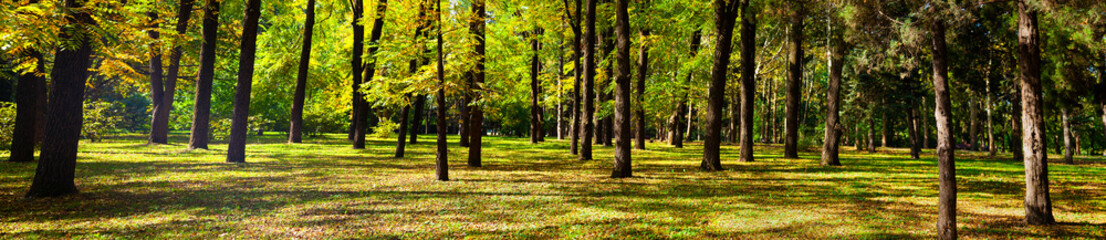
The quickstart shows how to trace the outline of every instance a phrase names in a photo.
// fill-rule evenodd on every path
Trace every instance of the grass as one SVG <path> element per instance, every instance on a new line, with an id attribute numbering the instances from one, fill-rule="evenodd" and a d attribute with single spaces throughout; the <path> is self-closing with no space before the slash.
<path id="1" fill-rule="evenodd" d="M 225 144 L 212 144 L 213 150 L 185 151 L 186 135 L 176 134 L 170 139 L 175 145 L 146 146 L 143 136 L 123 136 L 92 144 L 82 140 L 76 174 L 80 195 L 51 199 L 23 199 L 36 165 L 0 162 L 0 238 L 79 238 L 83 239 L 144 238 L 199 239 L 226 238 L 285 238 L 334 239 L 363 238 L 449 238 L 506 239 L 529 238 L 757 239 L 772 238 L 897 239 L 934 239 L 937 188 L 936 161 L 928 150 L 921 160 L 909 159 L 905 149 L 890 149 L 874 154 L 846 151 L 842 154 L 843 167 L 819 167 L 817 149 L 799 153 L 802 159 L 783 159 L 781 146 L 757 145 L 757 162 L 737 163 L 737 146 L 723 146 L 724 172 L 702 172 L 697 169 L 702 147 L 695 142 L 682 150 L 651 142 L 646 150 L 633 152 L 635 179 L 610 179 L 612 147 L 597 147 L 594 161 L 578 161 L 567 152 L 567 141 L 552 140 L 533 146 L 523 138 L 486 137 L 484 168 L 465 167 L 466 150 L 456 146 L 456 136 L 450 137 L 451 182 L 434 181 L 433 136 L 421 136 L 419 144 L 408 145 L 408 158 L 393 159 L 394 140 L 370 139 L 367 150 L 353 150 L 340 134 L 306 140 L 304 144 L 289 145 L 279 136 L 251 137 L 246 164 L 224 164 Z M 970 239 L 1023 239 L 1027 238 L 1106 239 L 1106 158 L 1082 157 L 1076 165 L 1050 164 L 1051 193 L 1058 226 L 1032 226 L 1022 223 L 1024 183 L 1022 164 L 1007 157 L 991 158 L 972 152 L 960 151 L 956 161 L 959 187 L 958 218 L 960 237 Z"/>

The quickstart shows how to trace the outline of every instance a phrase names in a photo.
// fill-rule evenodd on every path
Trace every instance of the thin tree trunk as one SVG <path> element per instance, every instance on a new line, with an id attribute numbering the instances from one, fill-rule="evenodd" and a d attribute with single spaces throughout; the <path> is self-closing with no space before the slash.
<path id="1" fill-rule="evenodd" d="M 872 116 L 875 114 L 874 109 L 870 109 L 870 112 L 867 120 L 868 124 L 867 133 L 867 151 L 870 153 L 876 153 L 876 144 L 874 134 L 875 124 L 874 120 L 875 116 Z M 870 105 L 874 105 L 873 103 L 869 103 Z M 874 108 L 873 106 L 869 108 Z"/>
<path id="2" fill-rule="evenodd" d="M 152 121 L 161 124 L 152 127 L 152 129 L 159 129 L 158 131 L 164 132 L 166 136 L 166 144 L 169 131 L 170 114 L 173 110 L 173 105 L 175 101 L 175 94 L 180 66 L 180 61 L 182 57 L 183 51 L 180 45 L 173 45 L 170 51 L 169 60 L 169 64 L 166 69 L 166 74 L 164 80 L 164 90 L 162 95 L 161 104 L 163 111 L 158 112 L 162 114 L 154 116 L 165 119 L 161 121 Z M 193 11 L 193 0 L 180 0 L 178 10 L 178 19 L 175 27 L 178 33 L 183 33 L 187 32 L 187 28 Z"/>
<path id="3" fill-rule="evenodd" d="M 917 109 L 911 109 L 907 111 L 908 115 L 908 123 L 907 125 L 910 142 L 910 153 L 912 159 L 920 159 L 920 138 L 917 133 L 920 124 L 919 123 L 918 116 L 919 114 Z"/>
<path id="4" fill-rule="evenodd" d="M 204 16 L 202 29 L 203 33 L 203 42 L 201 46 L 201 54 L 200 65 L 196 82 L 196 91 L 194 100 L 192 126 L 190 133 L 189 149 L 207 149 L 210 137 L 210 118 L 211 98 L 217 47 L 219 22 L 218 21 L 221 1 L 217 0 L 206 0 L 204 8 Z"/>
<path id="5" fill-rule="evenodd" d="M 892 128 L 887 115 L 889 115 L 885 113 L 881 114 L 881 122 L 882 120 L 880 131 L 881 129 L 881 139 L 880 146 L 886 148 L 891 146 L 887 145 L 889 144 L 889 129 Z M 886 103 L 881 101 L 881 105 L 885 105 Z"/>
<path id="6" fill-rule="evenodd" d="M 821 159 L 821 164 L 828 166 L 837 166 L 841 165 L 839 157 L 839 149 L 841 133 L 843 127 L 840 120 L 839 110 L 840 104 L 840 89 L 845 51 L 845 47 L 841 30 L 835 30 L 831 27 L 838 23 L 831 17 L 828 31 L 830 32 L 830 46 L 828 52 L 827 61 L 829 72 L 829 80 L 827 93 L 827 100 L 825 124 L 825 134 Z"/>
<path id="7" fill-rule="evenodd" d="M 558 140 L 564 140 L 564 114 L 563 82 L 564 74 L 563 69 L 564 69 L 563 42 L 558 48 L 557 51 L 558 60 L 558 64 L 556 72 L 557 74 L 557 90 L 556 123 L 556 134 Z"/>
<path id="8" fill-rule="evenodd" d="M 581 26 L 581 15 L 582 9 L 580 0 L 575 0 L 575 15 L 571 19 L 573 34 L 573 62 L 574 66 L 573 70 L 574 78 L 573 86 L 572 119 L 570 135 L 571 140 L 570 153 L 577 156 L 579 152 L 579 147 L 580 135 L 582 130 L 581 121 L 582 114 L 581 109 L 581 78 L 584 73 L 581 69 L 581 65 L 580 60 L 582 56 L 581 46 L 585 43 L 581 42 L 582 37 Z M 567 0 L 564 2 L 567 15 L 568 4 Z"/>
<path id="9" fill-rule="evenodd" d="M 975 94 L 969 94 L 971 96 L 968 102 L 969 114 L 970 114 L 969 119 L 968 125 L 969 131 L 969 138 L 970 149 L 974 151 L 980 151 L 978 137 L 980 132 L 978 123 L 979 121 L 979 113 L 977 105 L 978 105 L 978 101 L 974 95 Z"/>
<path id="10" fill-rule="evenodd" d="M 82 8 L 82 1 L 74 0 L 64 0 L 65 17 L 68 23 L 57 37 L 62 42 L 74 42 L 75 46 L 57 49 L 54 59 L 54 66 L 50 74 L 52 85 L 47 108 L 46 135 L 42 146 L 40 158 L 31 186 L 26 196 L 34 198 L 43 197 L 54 197 L 78 193 L 74 181 L 77 153 L 83 117 L 83 108 L 82 101 L 93 49 L 91 40 L 80 36 L 91 36 L 90 26 L 96 23 L 87 11 L 69 11 Z"/>
<path id="11" fill-rule="evenodd" d="M 615 7 L 616 17 L 615 30 L 617 38 L 616 49 L 617 72 L 615 78 L 616 87 L 613 125 L 616 144 L 615 143 L 614 166 L 611 176 L 613 178 L 625 178 L 632 177 L 631 152 L 631 78 L 630 47 L 631 43 L 630 36 L 630 29 L 628 15 L 628 0 L 616 0 Z"/>
<path id="12" fill-rule="evenodd" d="M 636 95 L 634 96 L 636 100 L 635 113 L 635 124 L 634 128 L 636 140 L 633 148 L 645 150 L 646 129 L 646 125 L 644 105 L 644 93 L 646 89 L 645 85 L 648 78 L 649 62 L 648 51 L 649 47 L 647 43 L 651 33 L 648 28 L 644 28 L 639 31 L 642 41 L 639 45 L 638 64 L 637 72 L 638 76 L 636 84 Z"/>
<path id="13" fill-rule="evenodd" d="M 408 129 L 408 124 L 409 120 L 408 117 L 410 114 L 411 109 L 411 105 L 410 104 L 403 106 L 398 119 L 399 121 L 398 135 L 396 149 L 394 154 L 394 158 L 403 158 L 405 153 L 405 149 Z M 410 93 L 403 97 L 409 101 L 411 98 Z M 413 63 L 411 69 L 417 69 L 416 65 Z"/>
<path id="14" fill-rule="evenodd" d="M 801 92 L 803 68 L 803 58 L 804 56 L 802 44 L 803 38 L 803 20 L 805 16 L 804 8 L 801 0 L 796 0 L 793 7 L 798 9 L 792 14 L 790 22 L 791 26 L 789 37 L 789 72 L 786 108 L 784 152 L 784 158 L 798 158 L 797 150 L 799 122 L 799 107 L 801 99 Z"/>
<path id="15" fill-rule="evenodd" d="M 309 67 L 312 39 L 312 34 L 314 23 L 314 18 L 315 0 L 308 0 L 304 24 L 303 39 L 303 44 L 301 50 L 300 61 L 298 71 L 290 122 L 288 143 L 302 143 L 303 112 L 305 101 L 307 80 Z"/>
<path id="16" fill-rule="evenodd" d="M 251 93 L 256 49 L 256 41 L 261 8 L 260 0 L 247 0 L 245 8 L 245 16 L 243 22 L 239 64 L 238 81 L 235 94 L 233 114 L 226 161 L 233 163 L 245 163 L 245 148 L 248 129 L 248 124 L 250 97 Z"/>
<path id="17" fill-rule="evenodd" d="M 1062 135 L 1063 140 L 1064 156 L 1064 164 L 1074 164 L 1073 157 L 1073 149 L 1072 130 L 1070 120 L 1070 111 L 1068 107 L 1061 107 Z"/>
<path id="18" fill-rule="evenodd" d="M 362 113 L 363 103 L 363 96 L 359 90 L 360 86 L 363 82 L 362 73 L 364 65 L 362 60 L 364 44 L 364 26 L 362 21 L 364 10 L 363 0 L 353 0 L 353 7 L 352 11 L 353 17 L 352 21 L 353 43 L 350 57 L 352 82 L 350 86 L 352 101 L 351 116 L 349 126 L 349 140 L 353 140 L 353 149 L 364 149 L 362 136 L 358 136 L 359 126 L 359 120 L 364 119 L 358 115 Z"/>
<path id="19" fill-rule="evenodd" d="M 583 85 L 583 112 L 581 120 L 583 124 L 580 134 L 584 138 L 580 146 L 579 160 L 592 160 L 592 138 L 594 129 L 594 125 L 592 121 L 595 110 L 595 55 L 596 29 L 595 25 L 596 17 L 596 0 L 586 0 L 585 32 L 583 42 L 583 61 L 584 74 Z"/>
<path id="20" fill-rule="evenodd" d="M 484 0 L 473 0 L 472 5 L 472 11 L 474 16 L 474 20 L 470 21 L 469 30 L 475 36 L 474 53 L 476 61 L 474 69 L 474 80 L 475 84 L 471 85 L 473 90 L 473 100 L 478 101 L 482 96 L 481 87 L 484 82 L 484 71 L 485 37 L 484 33 L 485 23 L 485 4 Z M 470 106 L 470 118 L 469 142 L 468 165 L 472 167 L 478 167 L 482 166 L 481 159 L 483 127 L 483 111 L 482 106 Z"/>
<path id="21" fill-rule="evenodd" d="M 1026 215 L 1026 222 L 1033 225 L 1050 225 L 1055 223 L 1049 191 L 1047 156 L 1044 139 L 1045 134 L 1042 104 L 1042 88 L 1040 78 L 1040 47 L 1038 43 L 1038 28 L 1037 11 L 1024 0 L 1019 0 L 1018 5 L 1019 10 L 1018 29 L 1018 63 L 1019 67 L 1022 110 L 1022 138 L 1026 185 L 1025 205 Z"/>
<path id="22" fill-rule="evenodd" d="M 24 56 L 36 60 L 35 68 L 28 72 L 19 74 L 16 92 L 16 116 L 10 149 L 9 162 L 30 162 L 34 161 L 34 157 L 36 144 L 36 132 L 40 126 L 46 123 L 40 119 L 37 119 L 40 112 L 46 107 L 40 99 L 46 95 L 45 79 L 40 74 L 45 73 L 45 62 L 41 52 L 33 49 L 27 49 Z"/>
<path id="23" fill-rule="evenodd" d="M 151 127 L 148 138 L 148 144 L 167 144 L 167 127 L 168 115 L 163 102 L 164 96 L 163 72 L 161 47 L 159 43 L 160 33 L 159 17 L 156 11 L 157 6 L 151 6 L 152 9 L 147 12 L 150 24 L 147 33 L 152 42 L 149 45 L 149 57 L 148 67 L 150 84 L 152 108 Z M 158 126 L 165 126 L 164 130 Z M 156 5 L 156 0 L 152 3 Z"/>
<path id="24" fill-rule="evenodd" d="M 444 68 L 443 47 L 442 29 L 440 5 L 442 0 L 437 0 L 434 7 L 437 24 L 437 68 L 438 90 L 436 95 L 437 105 L 436 124 L 437 128 L 436 167 L 436 175 L 439 181 L 449 181 L 449 175 L 447 141 L 447 127 L 446 118 L 447 112 L 445 86 L 446 84 L 444 76 L 445 72 Z"/>
<path id="25" fill-rule="evenodd" d="M 754 129 L 753 124 L 755 93 L 755 57 L 756 45 L 755 41 L 756 27 L 756 11 L 750 11 L 748 8 L 748 1 L 742 3 L 741 10 L 741 28 L 740 32 L 741 60 L 741 72 L 740 76 L 741 86 L 741 125 L 740 154 L 739 161 L 744 162 L 750 162 L 754 161 L 753 146 Z"/>
<path id="26" fill-rule="evenodd" d="M 732 50 L 732 40 L 736 11 L 737 1 L 715 0 L 713 2 L 715 29 L 717 35 L 713 60 L 710 83 L 708 90 L 708 102 L 706 118 L 706 128 L 703 157 L 700 168 L 706 171 L 718 171 L 723 170 L 720 155 L 721 132 L 723 112 L 723 107 L 725 103 L 725 87 L 728 73 L 727 69 L 730 62 L 730 54 Z"/>
<path id="27" fill-rule="evenodd" d="M 681 129 L 684 129 L 685 121 L 687 115 L 688 109 L 686 102 L 687 97 L 687 93 L 685 91 L 684 97 L 678 102 L 674 113 L 671 118 L 672 126 L 670 130 L 669 137 L 670 144 L 677 148 L 683 148 L 683 143 L 684 135 Z M 688 74 L 689 78 L 691 77 L 691 74 Z"/>
<path id="28" fill-rule="evenodd" d="M 384 24 L 384 19 L 387 12 L 387 0 L 379 0 L 376 6 L 376 17 L 374 20 L 370 35 L 370 46 L 368 50 L 369 61 L 363 65 L 363 74 L 362 82 L 369 82 L 374 78 L 376 71 L 376 54 L 379 49 L 380 41 Z M 370 115 L 370 108 L 367 102 L 362 97 L 353 100 L 360 107 L 353 110 L 357 111 L 354 116 L 356 121 L 354 125 L 354 149 L 363 149 L 365 146 L 365 138 L 368 131 L 368 119 Z"/>
<path id="29" fill-rule="evenodd" d="M 530 35 L 531 54 L 530 69 L 530 87 L 531 91 L 530 106 L 530 143 L 535 144 L 541 141 L 543 124 L 540 112 L 539 97 L 540 99 L 540 83 L 539 74 L 542 68 L 539 57 L 540 43 L 538 39 L 541 29 L 535 29 Z"/>
<path id="30" fill-rule="evenodd" d="M 416 99 L 414 105 L 414 115 L 410 122 L 410 126 L 411 126 L 409 131 L 410 135 L 409 144 L 418 144 L 417 137 L 420 129 L 423 129 L 423 122 L 426 121 L 426 118 L 429 113 L 426 112 L 426 107 L 427 95 L 423 94 L 418 94 L 420 95 L 416 95 Z M 426 65 L 425 61 L 419 65 Z"/>
<path id="31" fill-rule="evenodd" d="M 935 115 L 937 130 L 937 150 L 939 187 L 937 233 L 939 239 L 957 239 L 956 200 L 957 191 L 956 187 L 954 151 L 950 120 L 951 116 L 951 103 L 948 86 L 947 61 L 945 38 L 945 26 L 943 21 L 935 21 L 932 33 L 932 49 L 933 81 L 936 103 Z"/>

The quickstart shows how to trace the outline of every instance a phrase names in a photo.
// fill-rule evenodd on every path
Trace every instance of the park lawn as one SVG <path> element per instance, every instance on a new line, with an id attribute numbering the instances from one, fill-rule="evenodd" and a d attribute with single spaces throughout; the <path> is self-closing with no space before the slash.
<path id="1" fill-rule="evenodd" d="M 0 238 L 89 238 L 251 239 L 448 238 L 504 239 L 532 238 L 751 239 L 777 238 L 934 239 L 937 190 L 936 162 L 930 150 L 919 160 L 910 159 L 905 149 L 892 149 L 875 154 L 860 153 L 844 146 L 841 167 L 819 167 L 817 148 L 800 153 L 802 159 L 781 159 L 781 146 L 757 145 L 756 163 L 737 162 L 737 146 L 723 146 L 723 172 L 702 172 L 698 170 L 702 147 L 696 142 L 681 150 L 658 143 L 647 143 L 648 150 L 633 150 L 634 179 L 610 179 L 612 147 L 596 147 L 596 161 L 579 161 L 569 154 L 567 141 L 552 139 L 534 146 L 525 138 L 485 137 L 484 168 L 466 167 L 467 150 L 456 145 L 456 136 L 450 136 L 450 182 L 434 181 L 434 136 L 420 135 L 420 144 L 408 145 L 407 159 L 393 159 L 394 139 L 370 139 L 367 150 L 352 150 L 342 134 L 306 139 L 304 144 L 286 145 L 282 136 L 250 137 L 245 164 L 224 164 L 225 143 L 212 143 L 213 150 L 186 151 L 187 134 L 172 134 L 172 145 L 147 146 L 142 135 L 120 136 L 96 144 L 82 140 L 77 168 L 78 196 L 50 199 L 26 199 L 22 197 L 32 180 L 35 164 L 0 162 Z M 1021 222 L 1024 182 L 1022 163 L 959 150 L 957 159 L 958 189 L 958 218 L 960 237 L 970 239 L 1042 238 L 1106 239 L 1106 158 L 1080 157 L 1076 165 L 1050 164 L 1051 193 L 1058 226 L 1029 226 Z"/>

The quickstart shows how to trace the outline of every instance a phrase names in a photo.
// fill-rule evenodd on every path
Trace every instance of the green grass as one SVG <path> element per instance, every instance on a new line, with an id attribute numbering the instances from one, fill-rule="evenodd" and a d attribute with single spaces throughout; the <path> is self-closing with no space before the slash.
<path id="1" fill-rule="evenodd" d="M 757 162 L 739 163 L 736 146 L 723 146 L 723 162 L 726 172 L 699 172 L 701 145 L 695 142 L 682 150 L 651 142 L 646 151 L 633 151 L 635 179 L 610 179 L 612 147 L 596 147 L 596 160 L 583 162 L 568 154 L 566 141 L 553 140 L 533 146 L 523 138 L 486 137 L 484 168 L 465 167 L 466 149 L 456 146 L 456 136 L 450 137 L 451 182 L 434 181 L 433 136 L 420 136 L 421 143 L 408 146 L 407 159 L 393 159 L 394 139 L 371 139 L 366 150 L 352 150 L 342 134 L 306 140 L 304 144 L 288 145 L 281 136 L 251 137 L 246 164 L 224 164 L 225 143 L 212 144 L 212 151 L 186 151 L 186 134 L 170 138 L 175 145 L 147 146 L 141 136 L 116 137 L 97 144 L 82 141 L 76 174 L 80 195 L 50 199 L 23 199 L 36 164 L 0 163 L 0 238 L 177 238 L 192 239 L 231 238 L 308 238 L 312 239 L 385 238 L 482 238 L 503 239 L 532 238 L 756 239 L 773 238 L 892 239 L 934 239 L 937 188 L 936 163 L 930 151 L 920 160 L 909 159 L 904 149 L 892 149 L 876 154 L 847 151 L 842 154 L 843 167 L 819 167 L 817 151 L 800 152 L 802 159 L 782 159 L 780 146 L 757 146 Z M 1050 164 L 1051 192 L 1058 226 L 1030 226 L 1021 222 L 1024 181 L 1022 163 L 1003 158 L 990 158 L 960 150 L 957 160 L 959 233 L 967 239 L 1045 238 L 1106 239 L 1106 161 L 1101 157 L 1080 158 L 1077 165 Z"/>

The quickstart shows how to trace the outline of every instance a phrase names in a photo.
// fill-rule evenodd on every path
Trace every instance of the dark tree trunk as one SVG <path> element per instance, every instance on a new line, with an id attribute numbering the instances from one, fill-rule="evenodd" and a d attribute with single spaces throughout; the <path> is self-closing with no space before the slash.
<path id="1" fill-rule="evenodd" d="M 484 0 L 474 0 L 472 4 L 472 11 L 476 19 L 470 22 L 470 32 L 476 36 L 474 48 L 476 60 L 474 74 L 475 84 L 471 85 L 473 89 L 473 100 L 478 100 L 482 97 L 481 86 L 484 82 L 484 71 L 485 37 L 484 33 L 485 29 L 485 4 Z M 470 110 L 471 123 L 469 125 L 469 144 L 468 165 L 474 167 L 478 167 L 482 166 L 481 159 L 483 127 L 483 113 L 482 106 L 472 106 Z"/>
<path id="2" fill-rule="evenodd" d="M 398 119 L 399 121 L 398 135 L 396 149 L 394 155 L 395 158 L 403 158 L 405 151 L 406 141 L 408 130 L 408 117 L 410 114 L 411 109 L 411 105 L 410 104 L 403 106 Z M 410 100 L 411 98 L 410 94 L 407 94 L 404 98 Z M 413 63 L 412 66 L 416 66 Z"/>
<path id="3" fill-rule="evenodd" d="M 950 118 L 952 109 L 949 91 L 945 37 L 945 26 L 943 21 L 936 21 L 932 30 L 932 48 L 933 82 L 936 104 L 935 114 L 937 131 L 937 147 L 939 190 L 938 207 L 937 233 L 939 239 L 957 239 L 956 206 L 956 194 L 957 196 L 953 140 Z"/>
<path id="4" fill-rule="evenodd" d="M 353 140 L 353 149 L 363 149 L 364 145 L 363 136 L 359 136 L 359 120 L 362 120 L 361 116 L 363 105 L 363 96 L 359 90 L 360 86 L 363 82 L 362 76 L 364 64 L 363 65 L 364 33 L 364 26 L 362 21 L 364 10 L 363 0 L 353 0 L 353 7 L 352 12 L 353 18 L 351 24 L 353 35 L 353 43 L 350 58 L 352 82 L 350 86 L 351 94 L 352 98 L 351 103 L 351 114 L 349 126 L 349 140 Z"/>
<path id="5" fill-rule="evenodd" d="M 614 167 L 611 176 L 613 178 L 625 178 L 632 177 L 631 154 L 631 91 L 631 78 L 630 47 L 631 43 L 630 36 L 630 29 L 628 15 L 628 0 L 616 0 L 615 6 L 616 18 L 615 28 L 616 38 L 616 52 L 617 70 L 615 78 L 616 89 L 615 93 L 614 120 L 613 128 L 616 142 L 615 146 Z"/>
<path id="6" fill-rule="evenodd" d="M 233 114 L 227 154 L 227 162 L 238 163 L 245 162 L 245 147 L 248 128 L 249 107 L 256 50 L 256 41 L 261 8 L 260 0 L 247 0 L 246 5 L 242 29 L 243 29 L 241 43 L 240 52 L 238 80 L 235 97 Z"/>
<path id="7" fill-rule="evenodd" d="M 1045 124 L 1043 117 L 1041 74 L 1040 69 L 1041 61 L 1038 31 L 1037 11 L 1024 0 L 1019 0 L 1018 5 L 1019 9 L 1018 28 L 1018 63 L 1019 67 L 1022 110 L 1022 138 L 1026 185 L 1025 205 L 1026 215 L 1026 222 L 1033 225 L 1049 225 L 1055 223 L 1049 191 L 1047 156 L 1044 139 L 1045 134 L 1044 130 Z"/>
<path id="8" fill-rule="evenodd" d="M 83 117 L 83 109 L 82 100 L 91 59 L 92 48 L 91 39 L 87 39 L 82 36 L 91 36 L 90 26 L 96 23 L 86 11 L 66 11 L 65 19 L 70 23 L 63 27 L 58 39 L 63 42 L 73 41 L 77 46 L 61 48 L 55 53 L 54 66 L 50 74 L 52 83 L 47 109 L 46 133 L 42 148 L 39 162 L 30 188 L 26 196 L 34 198 L 41 197 L 54 197 L 78 193 L 74 181 L 77 154 Z M 69 10 L 83 8 L 81 0 L 65 0 L 63 8 Z"/>
<path id="9" fill-rule="evenodd" d="M 644 93 L 646 89 L 645 85 L 648 78 L 649 61 L 647 40 L 650 35 L 650 30 L 644 27 L 639 33 L 643 42 L 639 45 L 638 66 L 637 70 L 638 78 L 635 86 L 636 90 L 636 95 L 633 97 L 636 99 L 635 114 L 635 124 L 634 128 L 636 140 L 634 147 L 637 149 L 645 150 L 646 126 L 644 106 Z"/>
<path id="10" fill-rule="evenodd" d="M 687 115 L 688 109 L 686 102 L 687 97 L 687 93 L 685 93 L 683 98 L 678 102 L 675 111 L 670 119 L 671 125 L 669 135 L 669 143 L 677 148 L 682 148 L 684 135 L 681 129 L 684 129 L 686 124 L 685 121 Z M 688 74 L 690 79 L 691 74 Z"/>
<path id="11" fill-rule="evenodd" d="M 708 91 L 708 102 L 706 118 L 706 127 L 703 157 L 700 168 L 706 171 L 718 171 L 722 170 L 720 155 L 721 132 L 723 112 L 723 107 L 725 103 L 725 88 L 732 47 L 732 40 L 736 9 L 738 1 L 715 0 L 713 3 L 715 23 L 715 30 L 717 35 L 713 60 L 710 83 Z"/>
<path id="12" fill-rule="evenodd" d="M 867 119 L 868 126 L 867 131 L 867 151 L 870 153 L 876 153 L 876 145 L 874 132 L 875 127 L 875 120 L 874 122 L 875 114 L 874 106 L 874 103 L 869 103 L 869 110 L 870 112 Z"/>
<path id="13" fill-rule="evenodd" d="M 920 148 L 919 137 L 917 134 L 919 125 L 918 120 L 918 113 L 917 109 L 912 109 L 907 111 L 908 115 L 908 120 L 907 125 L 911 149 L 910 152 L 912 159 L 920 159 Z"/>
<path id="14" fill-rule="evenodd" d="M 387 11 L 387 0 L 381 0 L 377 3 L 376 16 L 371 31 L 370 42 L 370 46 L 368 50 L 368 54 L 370 59 L 368 63 L 363 64 L 363 74 L 362 82 L 367 82 L 372 80 L 376 72 L 376 52 L 378 51 L 384 23 L 384 19 Z M 354 149 L 363 149 L 365 146 L 365 137 L 368 132 L 368 119 L 370 116 L 370 108 L 362 95 L 352 101 L 358 106 L 354 111 Z"/>
<path id="15" fill-rule="evenodd" d="M 979 121 L 978 104 L 977 100 L 973 94 L 968 101 L 969 115 L 969 120 L 968 124 L 969 132 L 968 140 L 969 138 L 970 149 L 973 151 L 977 151 L 980 149 L 979 146 L 978 136 L 980 131 L 978 121 Z"/>
<path id="16" fill-rule="evenodd" d="M 46 107 L 40 99 L 46 95 L 45 79 L 38 74 L 45 73 L 45 61 L 41 53 L 36 50 L 27 49 L 24 56 L 33 59 L 37 61 L 35 68 L 29 72 L 19 74 L 16 92 L 16 118 L 12 138 L 11 148 L 9 161 L 14 162 L 29 162 L 34 161 L 34 157 L 36 144 L 36 132 L 40 126 L 45 124 L 41 119 L 37 119 L 40 112 Z"/>
<path id="17" fill-rule="evenodd" d="M 215 0 L 206 0 L 204 8 L 204 16 L 202 29 L 203 33 L 203 42 L 201 48 L 201 54 L 200 65 L 196 82 L 196 90 L 194 102 L 193 117 L 190 140 L 189 145 L 189 149 L 207 149 L 210 136 L 210 113 L 212 88 L 214 73 L 214 66 L 216 59 L 216 51 L 218 36 L 218 14 L 220 10 L 221 1 Z"/>
<path id="18" fill-rule="evenodd" d="M 1071 128 L 1069 108 L 1067 107 L 1061 107 L 1062 134 L 1064 151 L 1064 164 L 1074 164 L 1073 157 L 1073 153 L 1072 128 Z"/>
<path id="19" fill-rule="evenodd" d="M 889 129 L 892 128 L 892 127 L 888 119 L 887 113 L 881 113 L 881 122 L 882 120 L 881 127 L 881 139 L 880 146 L 885 148 L 890 147 L 889 144 Z M 885 105 L 886 103 L 881 101 L 881 105 Z"/>
<path id="20" fill-rule="evenodd" d="M 748 2 L 745 2 L 741 8 L 741 28 L 740 37 L 741 55 L 741 72 L 740 76 L 741 86 L 741 103 L 740 152 L 739 161 L 744 162 L 750 162 L 754 161 L 753 148 L 754 129 L 753 124 L 755 89 L 755 72 L 756 30 L 756 11 L 748 9 Z"/>
<path id="21" fill-rule="evenodd" d="M 314 10 L 315 0 L 308 0 L 304 25 L 303 40 L 303 44 L 301 50 L 300 61 L 297 76 L 297 81 L 295 89 L 293 105 L 291 112 L 291 116 L 288 143 L 300 143 L 302 140 L 303 112 L 306 92 L 306 88 L 310 58 L 311 49 L 312 33 L 314 22 Z"/>
<path id="22" fill-rule="evenodd" d="M 583 87 L 584 93 L 582 94 L 583 108 L 582 115 L 580 119 L 583 124 L 580 134 L 584 138 L 580 146 L 579 160 L 592 160 L 592 140 L 594 128 L 593 119 L 595 108 L 595 63 L 596 53 L 595 49 L 596 33 L 595 21 L 596 21 L 596 0 L 586 0 L 585 30 L 583 42 L 583 66 L 584 72 Z"/>
<path id="23" fill-rule="evenodd" d="M 841 165 L 839 158 L 839 149 L 841 132 L 843 128 L 839 115 L 840 99 L 840 89 L 845 51 L 845 47 L 841 30 L 829 29 L 831 35 L 829 55 L 828 59 L 829 71 L 829 80 L 827 94 L 827 112 L 825 121 L 825 134 L 821 159 L 821 164 L 828 166 L 837 166 Z"/>
<path id="24" fill-rule="evenodd" d="M 149 57 L 148 67 L 150 84 L 152 108 L 151 129 L 149 133 L 148 140 L 148 144 L 167 144 L 167 131 L 168 112 L 164 105 L 164 93 L 163 72 L 161 48 L 159 42 L 160 35 L 159 30 L 159 19 L 155 6 L 147 14 L 150 24 L 147 33 L 152 42 L 148 45 L 149 49 Z M 165 126 L 165 128 L 160 128 L 160 126 Z"/>
<path id="25" fill-rule="evenodd" d="M 574 77 L 572 103 L 572 116 L 570 130 L 570 136 L 571 140 L 570 149 L 570 154 L 577 155 L 579 151 L 579 144 L 581 128 L 581 95 L 580 91 L 581 85 L 581 78 L 583 74 L 580 61 L 582 54 L 581 48 L 583 44 L 581 41 L 582 37 L 581 25 L 581 15 L 582 9 L 580 0 L 575 0 L 575 14 L 570 21 L 573 32 L 573 40 L 572 44 L 573 52 L 573 62 L 574 66 L 573 71 Z M 569 7 L 567 1 L 564 1 L 567 16 L 567 10 Z"/>
<path id="26" fill-rule="evenodd" d="M 162 106 L 164 110 L 162 115 L 155 115 L 155 117 L 160 117 L 166 119 L 162 121 L 153 121 L 161 123 L 161 125 L 151 127 L 154 129 L 163 129 L 166 134 L 166 139 L 169 132 L 170 113 L 174 110 L 173 105 L 175 101 L 175 94 L 180 67 L 180 61 L 182 57 L 183 51 L 180 45 L 174 45 L 170 51 L 169 60 L 169 64 L 166 69 L 166 75 L 164 81 L 164 88 L 162 102 Z M 179 33 L 186 33 L 193 10 L 194 0 L 181 0 L 179 4 L 177 16 L 176 31 Z"/>
<path id="27" fill-rule="evenodd" d="M 1024 161 L 1023 151 L 1023 145 L 1021 144 L 1022 134 L 1022 122 L 1021 93 L 1020 86 L 1015 86 L 1014 94 L 1012 95 L 1011 104 L 1013 105 L 1013 109 L 1010 115 L 1011 124 L 1012 146 L 1011 150 L 1014 161 Z"/>
<path id="28" fill-rule="evenodd" d="M 543 126 L 539 101 L 540 95 L 540 83 L 539 74 L 542 68 L 539 57 L 540 45 L 538 38 L 541 31 L 540 29 L 536 29 L 531 34 L 530 42 L 532 54 L 530 64 L 530 86 L 531 90 L 530 113 L 530 143 L 535 144 L 541 141 L 543 137 L 542 130 Z"/>
<path id="29" fill-rule="evenodd" d="M 797 152 L 799 121 L 799 107 L 801 99 L 801 94 L 803 63 L 804 54 L 802 45 L 803 37 L 803 21 L 805 14 L 803 4 L 800 0 L 794 1 L 794 7 L 797 8 L 797 12 L 793 13 L 790 20 L 791 28 L 789 35 L 789 72 L 786 108 L 784 152 L 784 158 L 798 158 Z"/>
<path id="30" fill-rule="evenodd" d="M 413 118 L 410 122 L 411 126 L 409 131 L 410 135 L 409 144 L 417 144 L 417 137 L 419 130 L 423 128 L 422 124 L 425 119 L 424 112 L 425 112 L 427 97 L 424 93 L 416 96 L 416 100 L 414 104 L 414 114 Z"/>
<path id="31" fill-rule="evenodd" d="M 435 5 L 434 9 L 437 22 L 437 66 L 437 78 L 439 83 L 436 97 L 437 103 L 436 124 L 437 128 L 436 166 L 436 175 L 439 181 L 449 181 L 448 167 L 447 130 L 446 116 L 447 112 L 445 87 L 443 49 L 443 43 L 440 5 L 442 0 L 438 0 Z"/>

